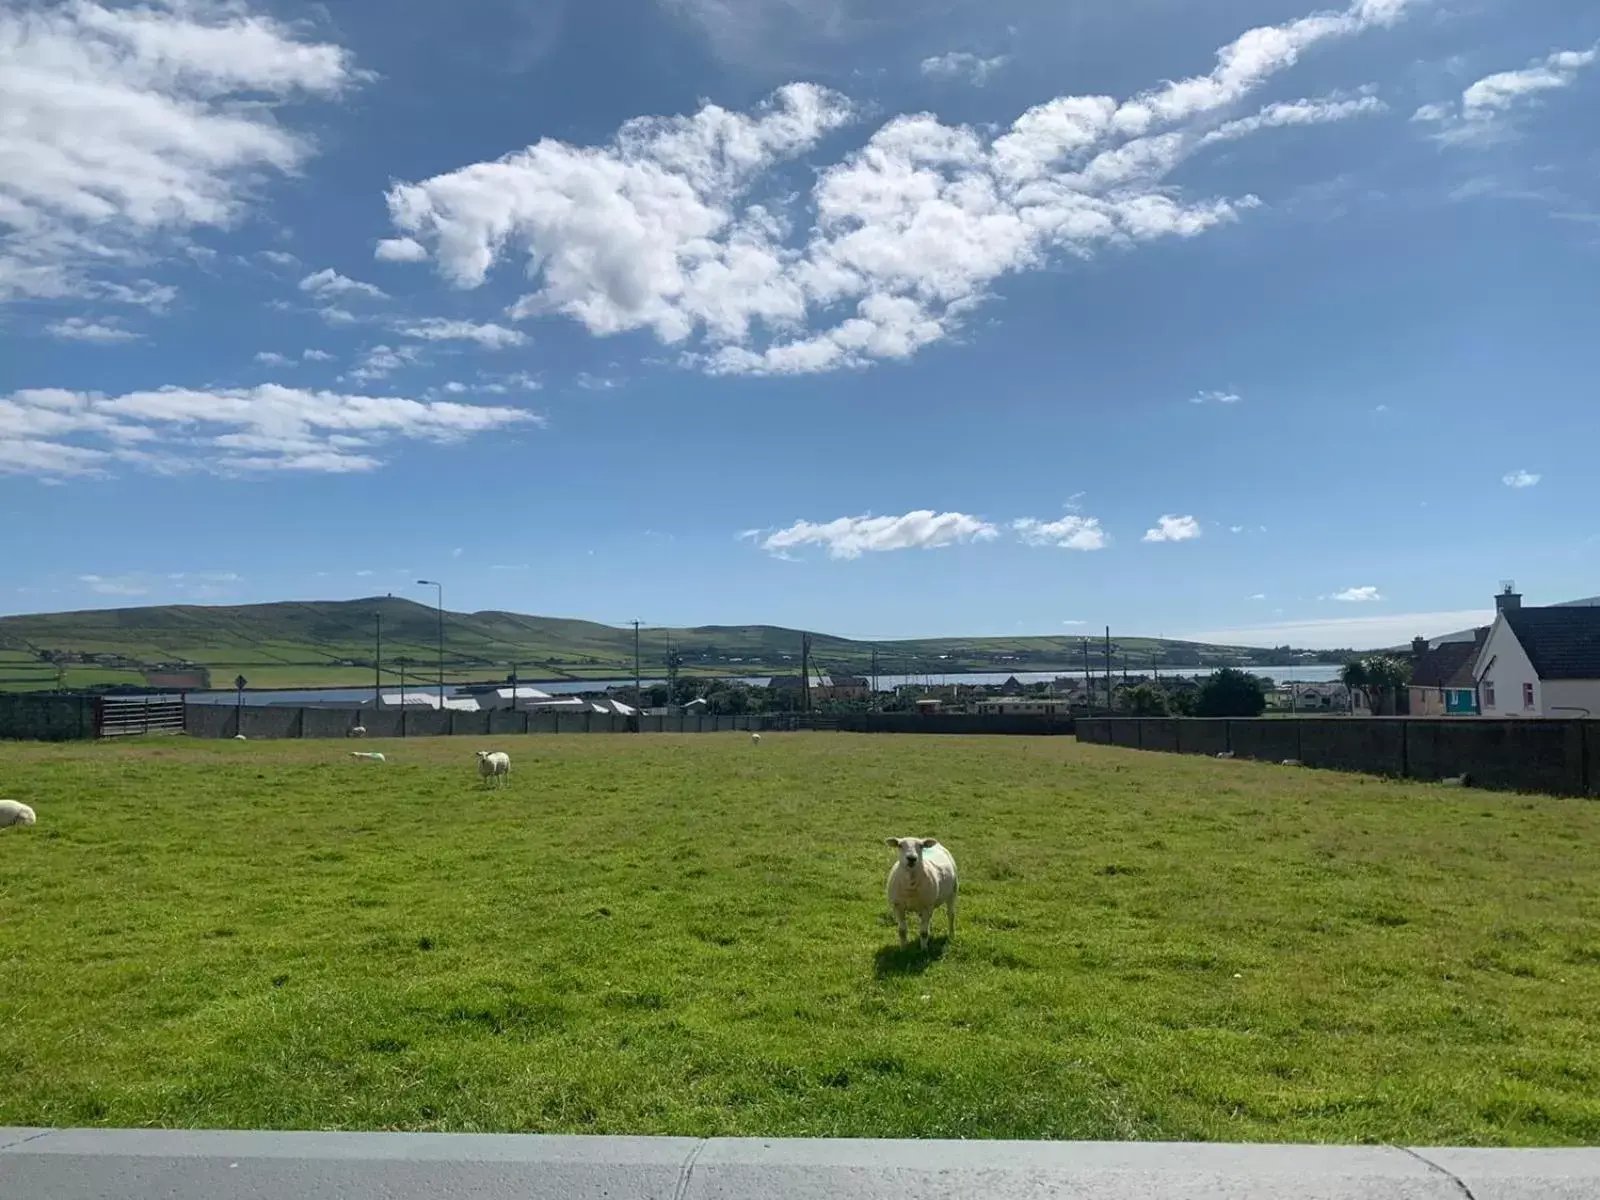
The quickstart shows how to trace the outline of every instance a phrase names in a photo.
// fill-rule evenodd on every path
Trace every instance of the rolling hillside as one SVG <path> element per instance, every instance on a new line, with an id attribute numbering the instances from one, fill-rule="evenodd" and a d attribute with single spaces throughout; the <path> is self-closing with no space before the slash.
<path id="1" fill-rule="evenodd" d="M 211 669 L 213 686 L 227 687 L 238 673 L 260 688 L 359 685 L 371 682 L 380 617 L 385 678 L 396 679 L 402 666 L 413 676 L 430 677 L 437 668 L 437 611 L 408 599 L 377 598 L 351 601 L 288 602 L 242 606 L 166 606 L 0 617 L 0 687 L 53 687 L 60 673 L 68 687 L 143 682 L 142 669 L 160 664 L 195 663 Z M 444 614 L 445 672 L 454 681 L 503 678 L 514 664 L 523 679 L 614 678 L 633 674 L 634 631 L 580 620 L 490 612 Z M 798 670 L 801 632 L 772 625 L 642 630 L 639 640 L 643 673 L 660 674 L 671 650 L 689 673 L 757 674 Z M 876 643 L 881 673 L 940 674 L 971 670 L 1050 670 L 1083 666 L 1083 639 L 1070 637 L 920 640 Z M 1285 654 L 1144 638 L 1116 638 L 1114 665 L 1139 669 L 1291 660 Z M 822 670 L 866 673 L 872 664 L 873 644 L 814 634 L 813 657 Z M 1103 644 L 1090 639 L 1091 662 L 1097 668 L 1105 665 Z"/>

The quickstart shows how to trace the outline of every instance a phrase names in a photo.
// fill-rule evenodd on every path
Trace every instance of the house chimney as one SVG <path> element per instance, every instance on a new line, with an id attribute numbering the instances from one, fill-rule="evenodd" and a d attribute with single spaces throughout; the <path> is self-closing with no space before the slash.
<path id="1" fill-rule="evenodd" d="M 1496 608 L 1498 612 L 1516 611 L 1521 608 L 1521 594 L 1515 591 L 1515 582 L 1509 581 L 1502 581 L 1502 588 L 1500 594 L 1496 596 Z"/>
<path id="2" fill-rule="evenodd" d="M 1427 639 L 1422 637 L 1415 637 L 1412 643 L 1412 657 L 1419 659 L 1427 654 L 1429 650 L 1429 643 Z"/>

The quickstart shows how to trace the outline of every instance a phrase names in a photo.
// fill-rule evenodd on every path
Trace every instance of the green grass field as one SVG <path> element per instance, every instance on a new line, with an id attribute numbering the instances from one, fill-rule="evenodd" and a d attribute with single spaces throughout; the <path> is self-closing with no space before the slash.
<path id="1" fill-rule="evenodd" d="M 0 745 L 0 793 L 35 804 L 38 826 L 0 831 L 0 1123 L 777 1135 L 1276 1140 L 1525 1145 L 1600 1142 L 1600 859 L 1600 806 L 1579 801 L 1490 795 L 1244 763 L 1149 755 L 1052 739 L 796 736 L 540 737 L 501 740 L 515 760 L 511 786 L 494 792 L 477 785 L 470 738 L 378 743 L 387 765 L 352 762 L 348 743 L 155 741 L 71 746 Z M 955 941 L 901 953 L 883 907 L 886 835 L 938 835 L 960 863 L 963 908 Z"/>

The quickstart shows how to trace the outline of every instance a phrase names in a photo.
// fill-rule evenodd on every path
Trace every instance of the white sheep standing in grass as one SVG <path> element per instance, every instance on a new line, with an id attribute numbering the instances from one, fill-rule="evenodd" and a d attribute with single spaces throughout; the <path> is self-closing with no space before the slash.
<path id="1" fill-rule="evenodd" d="M 34 810 L 29 806 L 18 801 L 6 799 L 0 801 L 0 829 L 16 825 L 30 826 L 36 824 L 36 816 Z"/>
<path id="2" fill-rule="evenodd" d="M 751 735 L 752 744 L 760 745 L 761 740 L 761 734 L 753 732 Z"/>
<path id="3" fill-rule="evenodd" d="M 367 731 L 364 725 L 357 724 L 349 730 L 349 737 L 361 738 L 366 736 Z"/>
<path id="4" fill-rule="evenodd" d="M 953 939 L 956 921 L 957 879 L 956 865 L 950 852 L 934 838 L 891 838 L 886 838 L 886 844 L 896 849 L 896 860 L 887 879 L 887 899 L 897 923 L 901 947 L 907 945 L 907 913 L 914 911 L 919 915 L 919 943 L 925 951 L 929 944 L 933 911 L 942 904 L 946 909 L 949 922 L 948 938 Z"/>
<path id="5" fill-rule="evenodd" d="M 503 752 L 492 752 L 479 750 L 477 754 L 478 770 L 486 785 L 492 777 L 497 787 L 504 782 L 509 774 L 510 766 L 509 756 Z"/>

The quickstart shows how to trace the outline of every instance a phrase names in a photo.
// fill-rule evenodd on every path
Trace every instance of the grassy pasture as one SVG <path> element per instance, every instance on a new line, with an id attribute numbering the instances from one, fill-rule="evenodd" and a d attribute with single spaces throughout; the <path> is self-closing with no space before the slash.
<path id="1" fill-rule="evenodd" d="M 38 826 L 0 831 L 0 1123 L 700 1134 L 1287 1140 L 1516 1145 L 1600 1142 L 1600 805 L 1484 794 L 1245 763 L 1150 755 L 1053 739 L 797 736 L 591 736 L 500 739 L 514 763 L 510 787 L 479 787 L 469 738 L 371 742 L 388 764 L 352 762 L 349 743 L 148 741 L 97 745 L 0 745 L 0 794 L 34 804 Z M 898 949 L 882 900 L 889 834 L 940 836 L 962 869 L 961 925 L 927 955 Z"/>

